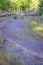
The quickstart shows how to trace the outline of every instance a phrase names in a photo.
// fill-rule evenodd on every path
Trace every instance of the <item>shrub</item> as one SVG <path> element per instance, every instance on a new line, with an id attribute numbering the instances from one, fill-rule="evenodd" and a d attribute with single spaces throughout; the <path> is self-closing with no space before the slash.
<path id="1" fill-rule="evenodd" d="M 15 12 L 14 17 L 15 20 L 16 18 L 17 20 L 18 16 Z"/>

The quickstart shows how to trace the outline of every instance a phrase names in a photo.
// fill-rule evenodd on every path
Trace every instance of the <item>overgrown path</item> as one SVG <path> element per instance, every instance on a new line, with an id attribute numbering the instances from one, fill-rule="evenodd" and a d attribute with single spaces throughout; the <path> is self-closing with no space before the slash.
<path id="1" fill-rule="evenodd" d="M 11 22 L 6 22 L 8 23 L 4 25 L 1 30 L 2 34 L 2 37 L 6 40 L 4 46 L 5 49 L 3 50 L 6 52 L 10 52 L 10 53 L 19 55 L 23 61 L 24 61 L 25 65 L 33 65 L 31 64 L 37 65 L 41 65 L 39 64 L 43 65 L 43 41 L 38 41 L 40 40 L 32 39 L 34 38 L 28 35 L 24 32 L 24 26 L 25 28 L 28 24 L 27 19 L 17 19 L 15 20 L 11 20 Z"/>

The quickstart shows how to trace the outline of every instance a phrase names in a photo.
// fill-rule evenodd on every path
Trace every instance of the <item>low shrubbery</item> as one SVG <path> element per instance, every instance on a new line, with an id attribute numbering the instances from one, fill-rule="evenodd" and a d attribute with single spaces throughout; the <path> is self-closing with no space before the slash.
<path id="1" fill-rule="evenodd" d="M 39 22 L 37 22 L 34 20 L 30 19 L 29 21 L 31 25 L 31 26 L 33 29 L 33 30 L 43 33 L 43 21 Z"/>
<path id="2" fill-rule="evenodd" d="M 27 25 L 24 29 L 25 33 L 33 37 L 34 39 L 43 40 L 43 21 L 39 22 L 41 21 L 37 21 L 32 18 L 30 18 L 28 22 L 28 27 Z"/>
<path id="3" fill-rule="evenodd" d="M 13 55 L 9 53 L 5 53 L 0 51 L 0 65 L 24 65 L 22 61 L 21 59 L 20 61 L 20 57 L 17 55 Z"/>
<path id="4" fill-rule="evenodd" d="M 17 19 L 18 17 L 18 15 L 16 13 L 13 15 L 14 19 Z"/>

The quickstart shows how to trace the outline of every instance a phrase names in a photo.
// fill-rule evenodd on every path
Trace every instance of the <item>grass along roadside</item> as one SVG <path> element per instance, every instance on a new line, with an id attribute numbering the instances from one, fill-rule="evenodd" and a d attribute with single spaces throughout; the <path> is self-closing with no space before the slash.
<path id="1" fill-rule="evenodd" d="M 34 37 L 34 39 L 43 40 L 43 21 L 39 22 L 35 20 L 34 21 L 31 17 L 28 21 L 28 27 L 27 25 L 24 29 L 25 33 L 29 35 Z"/>
<path id="2" fill-rule="evenodd" d="M 42 34 L 43 34 L 43 21 L 40 22 L 32 20 L 31 18 L 29 21 L 29 22 L 33 30 Z"/>
<path id="3" fill-rule="evenodd" d="M 24 65 L 22 60 L 19 59 L 21 58 L 17 55 L 13 55 L 9 53 L 5 53 L 1 51 L 0 52 L 0 65 Z"/>

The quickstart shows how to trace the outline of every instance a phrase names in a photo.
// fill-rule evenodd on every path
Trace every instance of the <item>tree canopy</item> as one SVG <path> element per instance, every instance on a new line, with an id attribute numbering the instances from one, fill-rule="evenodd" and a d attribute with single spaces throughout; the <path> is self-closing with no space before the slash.
<path id="1" fill-rule="evenodd" d="M 3 10 L 11 10 L 16 11 L 14 10 L 18 11 L 21 10 L 19 11 L 23 10 L 22 11 L 26 10 L 30 10 L 35 9 L 39 7 L 41 8 L 43 5 L 43 0 L 0 0 L 0 9 Z"/>
<path id="2" fill-rule="evenodd" d="M 39 8 L 40 12 L 39 10 L 41 16 L 43 13 L 43 0 L 40 0 Z"/>

